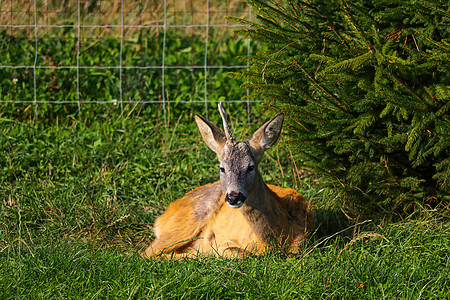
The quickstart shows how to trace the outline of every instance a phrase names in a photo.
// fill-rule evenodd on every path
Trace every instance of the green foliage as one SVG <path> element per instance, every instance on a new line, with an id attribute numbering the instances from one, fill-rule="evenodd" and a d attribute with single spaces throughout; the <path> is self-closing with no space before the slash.
<path id="1" fill-rule="evenodd" d="M 429 1 L 344 1 L 289 1 L 273 2 L 249 0 L 256 12 L 259 23 L 252 23 L 251 29 L 239 30 L 240 34 L 259 41 L 269 49 L 252 57 L 252 69 L 235 75 L 251 82 L 245 86 L 252 88 L 252 97 L 264 99 L 267 105 L 286 111 L 288 118 L 288 127 L 291 144 L 302 164 L 320 174 L 322 184 L 335 190 L 346 203 L 359 203 L 368 211 L 381 208 L 390 211 L 397 209 L 411 209 L 417 204 L 448 203 L 450 188 L 450 97 L 450 50 L 448 29 L 450 25 L 448 1 L 437 0 Z M 245 19 L 239 22 L 250 24 Z"/>

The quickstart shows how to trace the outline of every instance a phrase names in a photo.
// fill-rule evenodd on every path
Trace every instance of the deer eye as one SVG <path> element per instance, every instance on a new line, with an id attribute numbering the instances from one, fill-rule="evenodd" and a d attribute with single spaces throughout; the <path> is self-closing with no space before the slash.
<path id="1" fill-rule="evenodd" d="M 225 169 L 222 167 L 220 167 L 220 171 L 221 173 L 225 173 Z"/>
<path id="2" fill-rule="evenodd" d="M 251 172 L 255 170 L 255 166 L 249 166 L 247 170 L 249 171 L 247 172 Z"/>

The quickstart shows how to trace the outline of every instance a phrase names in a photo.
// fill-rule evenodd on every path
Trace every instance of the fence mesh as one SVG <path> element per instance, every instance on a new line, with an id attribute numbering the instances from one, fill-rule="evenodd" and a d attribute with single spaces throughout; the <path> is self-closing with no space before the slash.
<path id="1" fill-rule="evenodd" d="M 225 101 L 250 103 L 248 92 L 240 88 L 240 84 L 228 79 L 226 73 L 248 67 L 248 61 L 237 58 L 250 55 L 255 47 L 250 40 L 239 39 L 231 34 L 233 30 L 244 25 L 233 23 L 224 17 L 231 16 L 252 19 L 251 8 L 242 0 L 161 0 L 155 1 L 131 0 L 69 0 L 65 1 L 47 0 L 1 0 L 0 5 L 0 33 L 2 40 L 0 47 L 0 103 L 33 103 L 37 109 L 40 103 L 77 105 L 80 111 L 85 103 L 120 105 L 122 108 L 124 103 L 163 103 L 164 111 L 169 103 L 205 103 L 206 115 L 209 102 Z"/>

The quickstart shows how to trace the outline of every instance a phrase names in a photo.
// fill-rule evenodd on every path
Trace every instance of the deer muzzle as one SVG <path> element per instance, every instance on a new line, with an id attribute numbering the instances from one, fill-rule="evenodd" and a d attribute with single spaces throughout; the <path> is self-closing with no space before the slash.
<path id="1" fill-rule="evenodd" d="M 240 208 L 244 203 L 246 199 L 246 195 L 245 197 L 241 192 L 238 193 L 233 191 L 231 192 L 226 194 L 225 199 L 226 203 L 232 208 Z"/>

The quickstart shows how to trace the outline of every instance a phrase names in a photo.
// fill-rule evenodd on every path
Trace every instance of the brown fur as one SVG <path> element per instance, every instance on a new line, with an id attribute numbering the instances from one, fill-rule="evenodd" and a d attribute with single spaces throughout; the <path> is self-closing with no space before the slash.
<path id="1" fill-rule="evenodd" d="M 218 256 L 242 256 L 246 254 L 260 255 L 266 252 L 271 243 L 276 242 L 281 246 L 287 246 L 289 251 L 296 252 L 313 228 L 313 218 L 308 204 L 301 194 L 290 188 L 286 188 L 270 185 L 266 186 L 270 191 L 270 198 L 276 205 L 280 219 L 277 223 L 283 227 L 278 236 L 274 236 L 275 232 L 271 234 L 270 225 L 263 229 L 272 240 L 262 241 L 255 233 L 242 213 L 226 205 L 224 200 L 225 196 L 219 181 L 195 189 L 169 205 L 165 213 L 158 218 L 155 223 L 155 229 L 156 238 L 142 255 L 146 257 L 178 258 L 185 257 L 194 257 L 198 254 L 208 254 Z M 210 204 L 208 208 L 204 207 L 205 202 Z"/>

